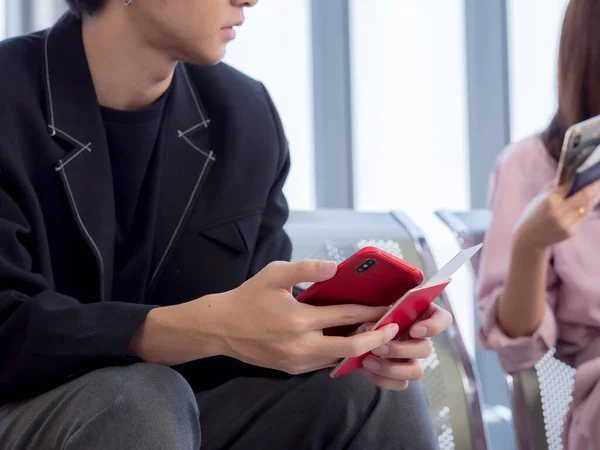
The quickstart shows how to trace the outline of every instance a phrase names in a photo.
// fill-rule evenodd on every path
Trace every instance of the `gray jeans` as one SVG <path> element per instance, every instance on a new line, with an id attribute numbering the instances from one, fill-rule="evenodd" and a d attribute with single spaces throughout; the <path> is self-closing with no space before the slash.
<path id="1" fill-rule="evenodd" d="M 418 383 L 413 383 L 405 392 L 390 392 L 378 388 L 359 373 L 332 380 L 324 371 L 285 379 L 253 378 L 237 378 L 212 390 L 195 394 L 180 374 L 165 366 L 141 363 L 129 366 L 106 368 L 92 372 L 30 400 L 6 405 L 0 408 L 0 446 L 3 450 L 44 449 L 128 450 L 133 449 L 153 450 L 244 449 L 398 449 L 437 449 L 437 440 L 429 417 L 425 397 Z"/>

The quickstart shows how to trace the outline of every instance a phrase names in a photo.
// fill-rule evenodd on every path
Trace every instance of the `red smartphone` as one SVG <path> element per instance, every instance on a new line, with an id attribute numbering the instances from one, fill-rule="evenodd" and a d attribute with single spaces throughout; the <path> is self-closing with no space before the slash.
<path id="1" fill-rule="evenodd" d="M 354 303 L 372 306 L 392 306 L 382 318 L 375 324 L 374 329 L 378 329 L 390 323 L 396 323 L 399 327 L 398 337 L 402 335 L 426 310 L 451 281 L 451 276 L 481 249 L 480 245 L 463 250 L 425 283 L 423 273 L 415 267 L 381 250 L 371 247 L 364 248 L 339 265 L 337 274 L 327 282 L 316 283 L 297 297 L 299 301 L 313 305 L 325 305 Z M 345 358 L 329 373 L 333 378 L 361 369 L 366 353 L 358 357 Z M 328 335 L 347 335 L 354 327 L 340 327 L 333 330 L 323 330 Z"/>
<path id="2" fill-rule="evenodd" d="M 336 275 L 327 281 L 314 284 L 297 296 L 297 301 L 316 306 L 323 306 L 339 304 L 359 304 L 369 306 L 391 306 L 409 290 L 421 284 L 424 278 L 423 272 L 414 266 L 386 252 L 375 247 L 363 247 L 339 265 Z"/>

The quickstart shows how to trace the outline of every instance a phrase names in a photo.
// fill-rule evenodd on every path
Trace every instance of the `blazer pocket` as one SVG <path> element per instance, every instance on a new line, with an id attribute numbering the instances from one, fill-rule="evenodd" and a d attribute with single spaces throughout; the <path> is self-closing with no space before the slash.
<path id="1" fill-rule="evenodd" d="M 262 210 L 257 210 L 201 229 L 196 231 L 196 236 L 208 240 L 213 244 L 235 254 L 253 253 L 262 219 Z"/>

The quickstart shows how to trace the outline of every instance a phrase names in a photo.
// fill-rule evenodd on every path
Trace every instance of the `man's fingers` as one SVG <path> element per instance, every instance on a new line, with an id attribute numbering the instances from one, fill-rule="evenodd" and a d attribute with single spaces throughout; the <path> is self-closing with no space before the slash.
<path id="1" fill-rule="evenodd" d="M 412 338 L 419 339 L 427 338 L 436 336 L 442 332 L 446 331 L 452 324 L 452 315 L 444 309 L 436 305 L 432 304 L 424 317 L 430 316 L 429 318 L 416 322 L 410 329 L 410 335 Z"/>
<path id="2" fill-rule="evenodd" d="M 270 286 L 283 289 L 288 289 L 292 286 L 306 282 L 316 282 L 325 281 L 333 277 L 337 271 L 337 263 L 330 261 L 307 260 L 295 263 L 281 262 L 274 262 L 270 264 L 260 273 L 260 277 Z"/>
<path id="3" fill-rule="evenodd" d="M 363 361 L 363 367 L 367 370 L 383 377 L 398 380 L 419 381 L 423 376 L 424 370 L 419 361 L 415 360 L 397 361 L 384 359 L 374 356 L 368 356 Z"/>
<path id="4" fill-rule="evenodd" d="M 347 337 L 327 336 L 320 339 L 319 348 L 315 349 L 317 353 L 325 357 L 336 357 L 340 358 L 351 357 L 357 357 L 369 352 L 378 347 L 387 343 L 395 337 L 398 332 L 398 325 L 394 324 L 389 324 L 382 328 Z"/>
<path id="5" fill-rule="evenodd" d="M 377 385 L 387 390 L 398 391 L 402 391 L 407 389 L 409 385 L 409 382 L 405 380 L 397 380 L 384 377 L 364 369 L 363 373 L 367 377 Z"/>
<path id="6" fill-rule="evenodd" d="M 326 329 L 341 326 L 362 324 L 370 322 L 377 322 L 387 311 L 388 307 L 372 307 L 360 305 L 346 305 L 318 306 L 320 307 L 306 305 L 310 310 L 310 321 L 312 329 Z"/>
<path id="7" fill-rule="evenodd" d="M 431 355 L 432 351 L 432 345 L 430 341 L 426 339 L 411 339 L 404 341 L 392 341 L 384 345 L 373 350 L 374 354 L 385 358 L 394 359 L 424 359 Z"/>
<path id="8" fill-rule="evenodd" d="M 363 333 L 372 329 L 375 325 L 375 323 L 365 323 L 355 330 L 351 335 L 354 335 Z"/>

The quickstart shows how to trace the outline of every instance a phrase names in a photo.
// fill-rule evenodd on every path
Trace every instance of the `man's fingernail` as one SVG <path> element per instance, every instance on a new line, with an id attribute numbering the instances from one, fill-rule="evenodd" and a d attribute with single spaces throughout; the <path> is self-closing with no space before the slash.
<path id="1" fill-rule="evenodd" d="M 410 334 L 412 338 L 423 338 L 427 336 L 427 328 L 422 326 L 419 326 L 412 329 Z"/>
<path id="2" fill-rule="evenodd" d="M 334 261 L 321 261 L 320 264 L 319 269 L 319 273 L 324 276 L 328 276 L 332 275 L 336 272 L 337 268 L 337 263 Z"/>
<path id="3" fill-rule="evenodd" d="M 371 358 L 365 358 L 363 361 L 363 366 L 367 369 L 375 371 L 379 370 L 380 366 L 380 364 L 375 360 Z"/>
<path id="4" fill-rule="evenodd" d="M 388 331 L 387 329 L 388 335 L 390 340 L 395 338 L 399 331 L 399 326 L 396 324 L 392 324 L 388 326 Z"/>
<path id="5" fill-rule="evenodd" d="M 373 353 L 378 354 L 376 355 L 384 356 L 388 354 L 389 354 L 389 348 L 387 345 L 383 345 L 373 350 Z"/>

